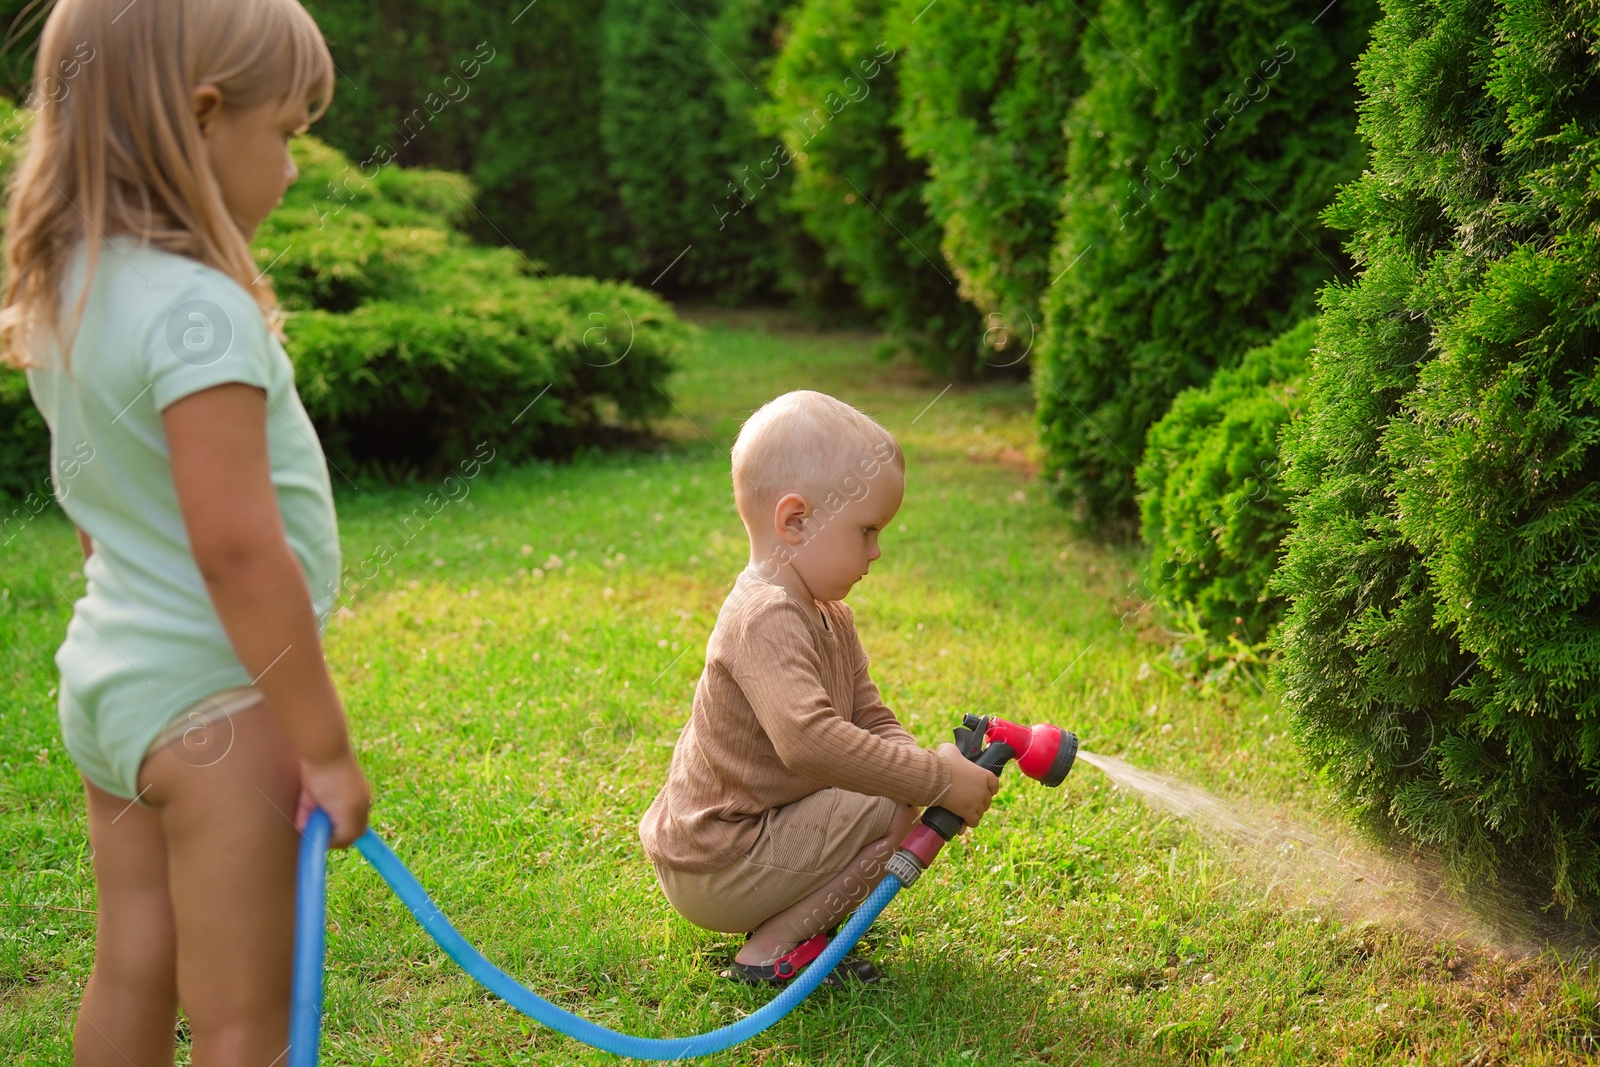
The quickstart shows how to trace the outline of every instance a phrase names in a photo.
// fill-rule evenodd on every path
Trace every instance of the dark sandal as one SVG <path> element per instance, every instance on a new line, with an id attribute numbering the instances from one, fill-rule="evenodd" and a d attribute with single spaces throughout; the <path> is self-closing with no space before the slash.
<path id="1" fill-rule="evenodd" d="M 828 934 L 818 934 L 769 964 L 747 964 L 732 960 L 729 968 L 722 971 L 721 976 L 752 985 L 785 986 L 805 967 L 821 955 L 829 942 Z M 847 979 L 869 983 L 877 982 L 881 974 L 869 961 L 847 954 L 822 981 L 821 985 L 842 986 Z"/>
<path id="2" fill-rule="evenodd" d="M 817 958 L 826 946 L 828 938 L 820 934 L 801 943 L 789 952 L 768 964 L 745 964 L 734 960 L 721 975 L 752 985 L 786 985 L 805 966 Z"/>
<path id="3" fill-rule="evenodd" d="M 829 976 L 830 981 L 836 977 L 869 984 L 878 982 L 882 974 L 871 961 L 847 953 Z M 827 980 L 823 984 L 830 984 Z"/>
<path id="4" fill-rule="evenodd" d="M 869 960 L 848 953 L 834 969 L 834 974 L 829 978 L 840 977 L 860 981 L 868 984 L 877 982 L 882 974 Z M 837 935 L 843 922 L 834 924 L 825 934 L 830 940 Z M 822 984 L 831 984 L 826 981 Z"/>

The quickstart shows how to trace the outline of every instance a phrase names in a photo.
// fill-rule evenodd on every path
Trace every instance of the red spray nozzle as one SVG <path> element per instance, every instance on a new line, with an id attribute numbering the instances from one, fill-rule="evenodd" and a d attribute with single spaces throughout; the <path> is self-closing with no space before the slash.
<path id="1" fill-rule="evenodd" d="M 1063 782 L 1074 762 L 1078 746 L 1076 735 L 1057 726 L 1042 724 L 1026 727 L 998 718 L 989 718 L 986 735 L 990 742 L 1004 742 L 1016 751 L 1015 764 L 1021 772 L 1049 787 L 1057 787 Z"/>
<path id="2" fill-rule="evenodd" d="M 1014 761 L 1021 772 L 1051 788 L 1061 785 L 1074 763 L 1078 748 L 1077 735 L 1056 726 L 1045 724 L 1026 727 L 1005 720 L 968 714 L 963 717 L 963 725 L 954 731 L 956 745 L 964 756 L 997 776 L 1008 762 Z M 891 869 L 904 885 L 910 885 L 935 856 L 942 845 L 960 832 L 964 824 L 961 818 L 943 807 L 931 806 L 923 814 L 920 825 L 907 837 L 891 862 Z"/>

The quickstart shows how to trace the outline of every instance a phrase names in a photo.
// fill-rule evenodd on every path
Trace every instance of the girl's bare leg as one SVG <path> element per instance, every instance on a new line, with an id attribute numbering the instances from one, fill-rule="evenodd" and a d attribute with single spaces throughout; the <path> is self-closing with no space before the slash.
<path id="1" fill-rule="evenodd" d="M 883 878 L 887 861 L 911 829 L 919 814 L 917 807 L 900 806 L 895 813 L 886 836 L 863 847 L 850 864 L 831 880 L 799 901 L 768 919 L 758 927 L 733 958 L 739 963 L 762 965 L 769 964 L 804 941 L 829 928 L 863 901 Z"/>
<path id="2" fill-rule="evenodd" d="M 107 792 L 85 780 L 90 840 L 98 898 L 94 963 L 81 1002 L 75 1026 L 73 1060 L 76 1067 L 172 1067 L 177 998 L 174 917 L 169 891 L 167 850 L 158 812 Z"/>
<path id="3" fill-rule="evenodd" d="M 292 821 L 299 792 L 299 761 L 289 739 L 265 701 L 209 728 L 214 736 L 175 742 L 146 758 L 140 784 L 149 784 L 149 799 L 158 806 L 167 849 L 170 892 L 176 922 L 177 992 L 192 1033 L 192 1067 L 265 1067 L 282 1062 L 287 1046 L 292 958 L 294 891 L 298 836 Z"/>

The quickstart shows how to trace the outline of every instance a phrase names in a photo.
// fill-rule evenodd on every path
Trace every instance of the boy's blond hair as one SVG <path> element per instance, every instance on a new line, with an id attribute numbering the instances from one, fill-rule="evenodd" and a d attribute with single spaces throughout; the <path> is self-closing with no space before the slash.
<path id="1" fill-rule="evenodd" d="M 790 492 L 800 493 L 813 509 L 838 501 L 858 499 L 883 465 L 892 466 L 903 475 L 905 467 L 904 455 L 892 434 L 869 416 L 837 398 L 811 390 L 797 390 L 779 396 L 758 409 L 742 425 L 732 449 L 732 479 L 736 506 L 748 530 L 753 533 L 767 520 L 778 499 Z"/>
<path id="2" fill-rule="evenodd" d="M 306 104 L 310 122 L 320 117 L 332 100 L 335 66 L 317 25 L 297 0 L 57 0 L 44 25 L 35 62 L 25 151 L 6 188 L 4 307 L 0 309 L 0 362 L 21 366 L 32 362 L 37 326 L 53 330 L 67 354 L 89 293 L 87 283 L 73 313 L 74 327 L 62 335 L 60 284 L 76 240 L 87 235 L 129 233 L 159 249 L 192 258 L 230 276 L 253 295 L 272 332 L 282 340 L 281 314 L 270 280 L 253 259 L 245 238 L 228 213 L 193 112 L 192 90 L 211 83 L 221 91 L 223 108 L 243 110 L 281 98 Z M 98 241 L 89 241 L 86 271 L 91 276 L 98 261 Z"/>

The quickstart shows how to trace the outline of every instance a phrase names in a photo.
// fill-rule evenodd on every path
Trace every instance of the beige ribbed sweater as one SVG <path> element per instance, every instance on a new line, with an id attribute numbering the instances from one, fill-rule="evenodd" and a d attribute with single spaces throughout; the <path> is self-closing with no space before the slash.
<path id="1" fill-rule="evenodd" d="M 920 748 L 882 700 L 855 629 L 852 610 L 842 602 L 805 603 L 747 567 L 722 606 L 707 646 L 706 661 L 695 692 L 691 716 L 676 743 L 667 781 L 641 819 L 638 832 L 647 855 L 664 866 L 691 872 L 717 871 L 738 861 L 753 847 L 766 813 L 829 786 L 917 805 L 930 805 L 949 788 L 950 768 L 933 750 Z"/>

